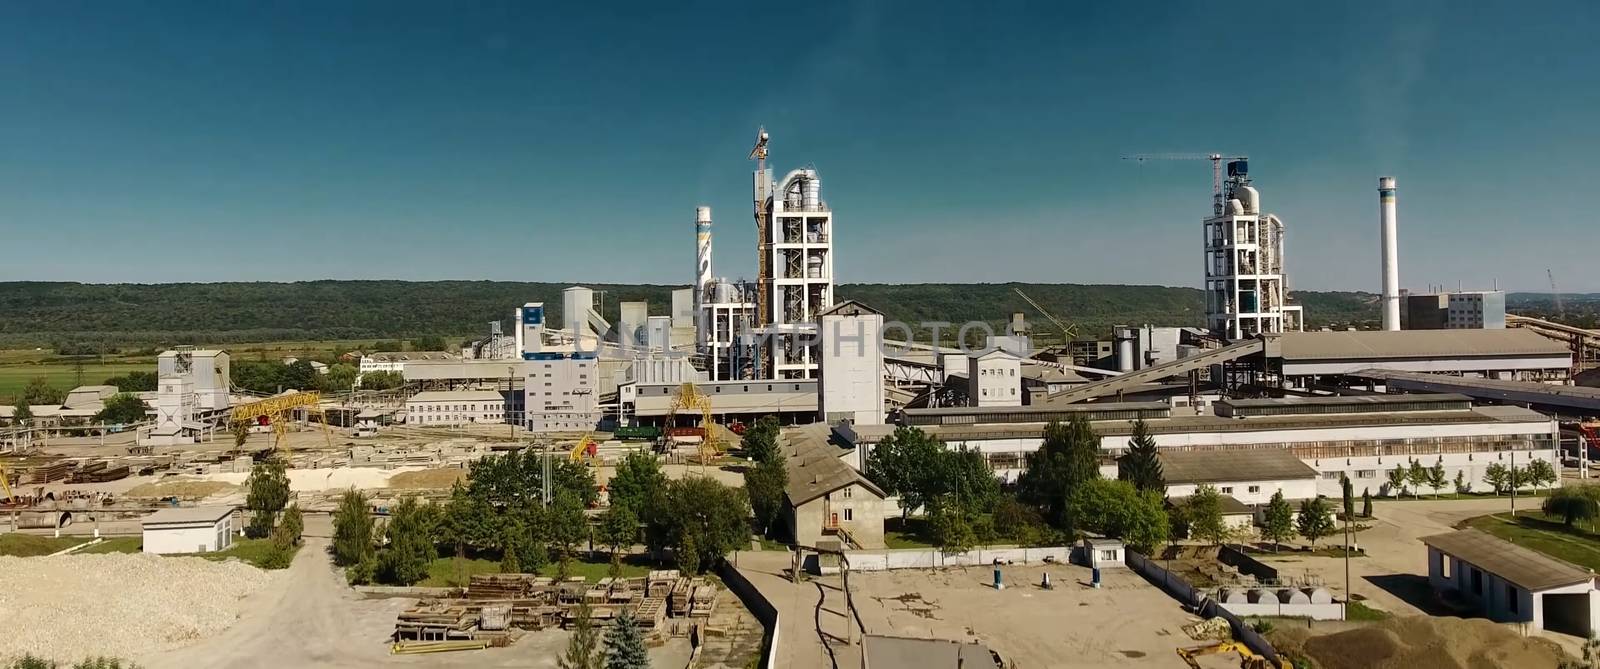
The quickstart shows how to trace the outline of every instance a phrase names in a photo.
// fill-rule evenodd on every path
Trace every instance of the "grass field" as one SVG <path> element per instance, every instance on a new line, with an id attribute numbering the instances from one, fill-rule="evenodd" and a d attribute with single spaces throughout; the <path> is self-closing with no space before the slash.
<path id="1" fill-rule="evenodd" d="M 0 401 L 9 404 L 33 378 L 44 376 L 52 386 L 65 392 L 78 385 L 79 374 L 71 362 L 26 362 L 20 363 L 0 364 Z M 111 377 L 123 375 L 131 371 L 155 371 L 155 363 L 113 362 L 85 362 L 81 376 L 83 385 L 96 385 Z"/>
<path id="2" fill-rule="evenodd" d="M 926 520 L 922 518 L 890 518 L 885 521 L 884 541 L 887 549 L 935 548 L 931 537 L 931 531 Z"/>
<path id="3" fill-rule="evenodd" d="M 1472 518 L 1463 524 L 1517 544 L 1592 570 L 1600 570 L 1600 535 L 1594 531 L 1594 527 L 1578 524 L 1570 528 L 1566 527 L 1559 517 L 1548 516 L 1537 510 L 1519 511 L 1514 518 L 1506 512 Z"/>
<path id="4" fill-rule="evenodd" d="M 46 555 L 86 542 L 89 538 L 77 537 L 51 537 L 14 533 L 0 534 L 0 555 L 20 557 L 30 557 Z"/>

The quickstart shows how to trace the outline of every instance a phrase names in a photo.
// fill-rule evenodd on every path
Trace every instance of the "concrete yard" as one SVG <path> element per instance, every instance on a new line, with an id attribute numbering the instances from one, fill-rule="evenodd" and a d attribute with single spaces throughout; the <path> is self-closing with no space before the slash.
<path id="1" fill-rule="evenodd" d="M 1091 570 L 1074 565 L 1033 565 L 1004 567 L 1005 590 L 992 588 L 992 567 L 852 573 L 850 579 L 853 600 L 868 634 L 981 641 L 1018 667 L 1184 667 L 1174 649 L 1200 644 L 1183 634 L 1181 627 L 1196 620 L 1171 598 L 1129 570 L 1106 570 L 1100 590 L 1087 587 Z M 1237 666 L 1237 657 L 1230 663 L 1222 658 L 1207 658 L 1203 666 Z M 1054 588 L 1047 591 L 1038 586 L 1043 573 L 1050 573 Z"/>

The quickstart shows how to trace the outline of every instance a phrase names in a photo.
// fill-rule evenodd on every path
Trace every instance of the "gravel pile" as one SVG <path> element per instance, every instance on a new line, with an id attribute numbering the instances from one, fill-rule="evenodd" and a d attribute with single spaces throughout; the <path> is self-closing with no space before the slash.
<path id="1" fill-rule="evenodd" d="M 59 661 L 75 661 L 94 655 L 126 657 L 187 644 L 219 632 L 232 625 L 244 608 L 242 598 L 268 587 L 278 576 L 235 560 L 215 562 L 199 558 L 167 558 L 146 554 L 109 554 L 30 558 L 0 557 L 0 608 L 10 625 L 7 633 L 0 636 L 0 659 L 30 653 Z"/>
<path id="2" fill-rule="evenodd" d="M 1318 669 L 1477 669 L 1486 667 L 1527 668 L 1557 667 L 1565 656 L 1560 647 L 1547 639 L 1522 637 L 1510 627 L 1485 620 L 1444 617 L 1412 616 L 1393 618 L 1368 626 L 1327 635 L 1305 637 L 1303 627 L 1284 635 L 1272 634 L 1274 645 L 1281 651 L 1300 654 L 1312 660 Z"/>

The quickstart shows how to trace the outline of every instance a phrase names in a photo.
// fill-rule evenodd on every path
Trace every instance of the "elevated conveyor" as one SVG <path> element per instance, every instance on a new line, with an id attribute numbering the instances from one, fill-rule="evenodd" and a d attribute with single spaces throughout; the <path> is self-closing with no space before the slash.
<path id="1" fill-rule="evenodd" d="M 1261 339 L 1250 339 L 1233 343 L 1221 348 L 1206 350 L 1191 356 L 1130 372 L 1046 396 L 1043 400 L 1043 404 L 1069 404 L 1137 389 L 1142 386 L 1170 377 L 1185 375 L 1193 371 L 1252 355 L 1261 354 L 1265 351 L 1265 342 Z"/>

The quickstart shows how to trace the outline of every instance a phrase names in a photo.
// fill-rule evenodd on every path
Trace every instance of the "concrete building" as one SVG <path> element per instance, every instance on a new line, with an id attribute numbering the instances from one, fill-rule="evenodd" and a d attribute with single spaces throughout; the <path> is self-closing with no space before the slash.
<path id="1" fill-rule="evenodd" d="M 451 426 L 506 423 L 509 414 L 507 397 L 498 391 L 482 390 L 461 390 L 457 391 L 423 391 L 406 399 L 407 423 L 418 426 Z"/>
<path id="2" fill-rule="evenodd" d="M 1247 160 L 1238 159 L 1227 162 L 1227 177 L 1214 204 L 1212 216 L 1204 221 L 1205 259 L 1205 282 L 1207 325 L 1217 336 L 1232 341 L 1261 334 L 1301 330 L 1303 321 L 1301 308 L 1287 304 L 1284 263 L 1284 225 L 1276 215 L 1262 212 L 1259 192 L 1250 183 Z"/>
<path id="3" fill-rule="evenodd" d="M 1513 406 L 1475 406 L 1466 396 L 1425 394 L 1326 397 L 1215 401 L 1209 415 L 1176 415 L 1165 402 L 1105 402 L 1017 407 L 953 407 L 904 410 L 902 419 L 955 447 L 978 449 L 1000 478 L 1013 481 L 1021 473 L 1024 456 L 1042 446 L 1044 424 L 1082 414 L 1102 437 L 1103 475 L 1115 477 L 1115 457 L 1125 454 L 1135 419 L 1143 419 L 1156 444 L 1164 451 L 1216 453 L 1285 450 L 1317 472 L 1316 494 L 1338 496 L 1340 474 L 1350 477 L 1357 493 L 1369 488 L 1374 496 L 1388 492 L 1386 473 L 1416 460 L 1427 466 L 1442 463 L 1449 480 L 1460 472 L 1471 489 L 1482 490 L 1484 470 L 1492 464 L 1524 466 L 1534 458 L 1547 461 L 1559 472 L 1557 422 L 1535 411 Z M 890 425 L 835 430 L 841 440 L 866 453 L 894 428 Z"/>
<path id="4" fill-rule="evenodd" d="M 753 284 L 736 283 L 723 278 L 709 280 L 702 302 L 700 323 L 703 329 L 698 338 L 700 352 L 707 357 L 707 372 L 712 381 L 740 379 L 754 372 L 754 351 L 749 342 L 743 340 L 755 325 L 757 291 Z"/>
<path id="5" fill-rule="evenodd" d="M 817 381 L 747 380 L 697 383 L 697 389 L 711 399 L 713 417 L 720 423 L 738 419 L 748 424 L 768 415 L 776 416 L 783 424 L 799 424 L 815 422 L 818 412 L 818 398 Z M 659 425 L 669 413 L 673 397 L 678 393 L 681 382 L 669 383 L 637 384 L 632 391 L 634 417 L 640 425 Z"/>
<path id="6" fill-rule="evenodd" d="M 755 173 L 755 201 L 764 203 L 768 238 L 767 261 L 772 273 L 767 308 L 772 323 L 757 325 L 765 327 L 765 350 L 772 366 L 761 375 L 776 379 L 814 379 L 817 367 L 816 352 L 806 341 L 815 331 L 817 317 L 832 305 L 834 300 L 833 247 L 833 213 L 820 195 L 820 178 L 814 169 L 793 170 L 780 181 L 772 181 L 770 169 Z"/>
<path id="7" fill-rule="evenodd" d="M 839 539 L 848 547 L 863 549 L 883 548 L 884 518 L 889 511 L 884 492 L 864 477 L 860 471 L 841 460 L 848 453 L 830 444 L 825 431 L 813 427 L 785 432 L 780 438 L 786 459 L 787 475 L 785 522 L 795 543 L 806 546 L 814 546 L 825 537 Z"/>
<path id="8" fill-rule="evenodd" d="M 1517 380 L 1563 380 L 1571 373 L 1571 352 L 1561 344 L 1525 329 L 1441 331 L 1361 331 L 1292 333 L 1267 342 L 1266 356 L 1279 359 L 1279 371 L 1293 384 L 1319 376 L 1347 374 L 1376 369 L 1405 372 L 1419 372 Z"/>
<path id="9" fill-rule="evenodd" d="M 882 339 L 883 313 L 854 301 L 845 301 L 821 312 L 817 383 L 819 395 L 818 419 L 831 424 L 846 420 L 859 424 L 881 424 L 884 419 L 885 396 Z"/>
<path id="10" fill-rule="evenodd" d="M 229 506 L 201 506 L 194 507 L 162 509 L 142 519 L 142 551 L 146 553 L 163 554 L 176 554 L 214 552 L 227 549 L 233 544 L 234 528 L 232 519 L 235 508 Z"/>
<path id="11" fill-rule="evenodd" d="M 164 375 L 159 379 L 155 404 L 155 420 L 153 425 L 140 441 L 152 446 L 168 446 L 194 443 L 204 426 L 199 420 L 199 407 L 192 374 L 184 374 L 180 365 L 174 374 Z"/>
<path id="12" fill-rule="evenodd" d="M 1004 350 L 997 349 L 968 356 L 966 377 L 969 405 L 981 407 L 996 407 L 1021 406 L 1024 400 L 1023 381 L 1021 374 L 1021 357 Z"/>
<path id="13" fill-rule="evenodd" d="M 1502 291 L 1469 291 L 1465 292 L 1446 292 L 1418 295 L 1409 294 L 1404 296 L 1401 314 L 1401 328 L 1409 330 L 1476 329 L 1506 329 L 1506 294 Z"/>
<path id="14" fill-rule="evenodd" d="M 195 395 L 195 404 L 199 409 L 207 411 L 220 411 L 229 407 L 231 382 L 228 353 L 218 350 L 197 350 L 181 348 L 162 352 L 158 357 L 157 376 L 161 378 L 178 375 L 188 378 Z"/>
<path id="15" fill-rule="evenodd" d="M 1592 571 L 1503 540 L 1477 530 L 1468 529 L 1420 538 L 1427 547 L 1430 585 L 1443 599 L 1475 608 L 1492 621 L 1526 624 L 1534 630 L 1549 630 L 1586 638 L 1600 634 L 1600 593 L 1596 592 L 1595 577 Z"/>
<path id="16" fill-rule="evenodd" d="M 1202 485 L 1211 485 L 1222 495 L 1228 496 L 1246 505 L 1264 505 L 1279 491 L 1290 501 L 1317 497 L 1319 473 L 1286 450 L 1267 450 L 1242 450 L 1217 452 L 1166 450 L 1157 452 L 1169 498 L 1189 497 Z"/>
<path id="17" fill-rule="evenodd" d="M 524 366 L 524 426 L 533 432 L 585 431 L 594 429 L 602 419 L 598 396 L 601 372 L 597 357 L 591 353 L 560 353 L 547 352 L 534 355 Z"/>
<path id="18" fill-rule="evenodd" d="M 410 351 L 406 352 L 375 352 L 361 357 L 358 366 L 358 373 L 363 374 L 374 372 L 396 372 L 404 374 L 407 363 L 418 362 L 445 362 L 462 360 L 461 356 L 455 353 L 444 351 Z M 487 360 L 483 362 L 494 362 Z"/>
<path id="19" fill-rule="evenodd" d="M 517 309 L 514 315 L 515 329 L 514 336 L 516 354 L 514 358 L 524 360 L 529 359 L 530 355 L 542 352 L 544 348 L 544 337 L 545 323 L 544 304 L 540 302 L 530 302 Z"/>

